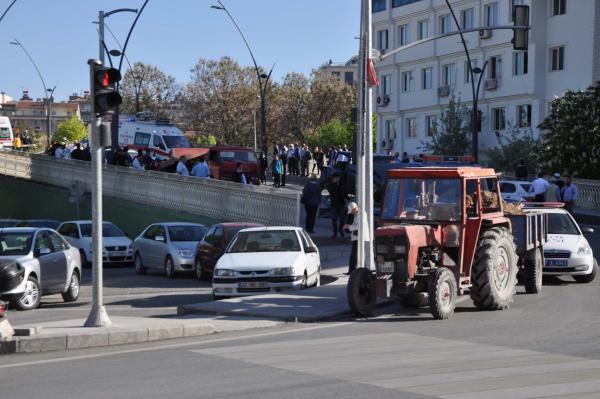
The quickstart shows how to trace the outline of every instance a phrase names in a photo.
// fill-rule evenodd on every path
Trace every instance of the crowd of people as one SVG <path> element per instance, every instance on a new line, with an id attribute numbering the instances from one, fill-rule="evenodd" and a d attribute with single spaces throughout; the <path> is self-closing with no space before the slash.
<path id="1" fill-rule="evenodd" d="M 568 176 L 564 181 L 560 173 L 554 173 L 552 177 L 549 181 L 544 178 L 544 174 L 540 172 L 532 183 L 529 189 L 529 192 L 533 197 L 534 202 L 559 202 L 564 204 L 564 208 L 570 212 L 572 212 L 579 194 L 578 188 L 573 181 L 572 176 Z"/>

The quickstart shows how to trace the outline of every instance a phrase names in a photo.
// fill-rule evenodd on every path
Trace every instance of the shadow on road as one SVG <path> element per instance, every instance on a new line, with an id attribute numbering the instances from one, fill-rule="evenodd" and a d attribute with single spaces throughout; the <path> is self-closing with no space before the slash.
<path id="1" fill-rule="evenodd" d="M 183 294 L 179 295 L 158 295 L 150 297 L 130 299 L 115 301 L 108 303 L 111 305 L 123 305 L 130 306 L 134 308 L 151 308 L 172 307 L 176 307 L 182 305 L 198 303 L 212 301 L 212 295 L 207 293 L 203 294 L 193 294 L 187 295 Z"/>

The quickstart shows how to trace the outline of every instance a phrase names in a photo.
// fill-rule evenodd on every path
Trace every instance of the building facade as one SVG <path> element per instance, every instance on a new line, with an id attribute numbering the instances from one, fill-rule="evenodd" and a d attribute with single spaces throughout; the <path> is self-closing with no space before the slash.
<path id="1" fill-rule="evenodd" d="M 482 67 L 487 62 L 482 79 L 479 100 L 482 124 L 479 136 L 480 148 L 496 146 L 509 129 L 520 129 L 538 134 L 537 125 L 548 115 L 550 101 L 568 90 L 582 90 L 600 80 L 600 0 L 450 0 L 451 5 L 463 29 L 482 28 L 465 36 L 474 66 Z M 440 116 L 453 96 L 471 109 L 473 99 L 467 60 L 460 38 L 456 35 L 414 46 L 398 53 L 375 65 L 380 82 L 375 94 L 375 111 L 378 117 L 378 152 L 407 152 L 414 155 L 425 151 L 423 145 L 434 133 Z M 385 52 L 432 36 L 458 30 L 444 0 L 373 0 L 373 47 Z M 512 30 L 485 30 L 489 26 L 512 25 L 512 8 L 514 4 L 530 5 L 530 30 L 528 51 L 514 51 L 511 41 L 513 35 Z"/>
<path id="2" fill-rule="evenodd" d="M 353 86 L 357 83 L 358 75 L 358 56 L 354 56 L 347 61 L 342 63 L 338 62 L 334 62 L 330 60 L 319 67 L 318 72 L 329 76 L 338 78 L 342 80 L 347 84 Z"/>

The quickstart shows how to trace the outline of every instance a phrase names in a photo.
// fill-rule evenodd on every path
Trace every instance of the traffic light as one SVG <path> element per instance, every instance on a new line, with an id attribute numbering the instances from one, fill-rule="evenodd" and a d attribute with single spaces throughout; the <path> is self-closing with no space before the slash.
<path id="1" fill-rule="evenodd" d="M 115 107 L 116 107 L 122 103 L 122 98 L 117 89 L 116 85 L 121 79 L 121 74 L 116 68 L 108 68 L 97 64 L 93 64 L 92 79 L 92 94 L 94 101 L 94 112 L 97 117 L 101 117 L 112 113 Z"/>
<path id="2" fill-rule="evenodd" d="M 515 26 L 525 26 L 529 27 L 529 6 L 521 5 L 515 5 L 513 8 L 513 18 Z M 514 35 L 512 41 L 514 50 L 527 50 L 528 48 L 529 29 L 514 29 Z"/>

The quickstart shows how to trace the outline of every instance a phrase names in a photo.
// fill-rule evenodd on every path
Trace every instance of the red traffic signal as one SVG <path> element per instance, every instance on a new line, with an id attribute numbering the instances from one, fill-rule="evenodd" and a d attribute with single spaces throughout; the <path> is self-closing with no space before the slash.
<path id="1" fill-rule="evenodd" d="M 122 99 L 117 89 L 117 84 L 121 79 L 121 74 L 117 69 L 104 67 L 98 64 L 92 64 L 92 93 L 94 100 L 94 113 L 98 116 L 103 116 L 112 113 L 114 109 L 122 103 Z"/>
<path id="2" fill-rule="evenodd" d="M 117 69 L 113 68 L 102 68 L 97 71 L 97 77 L 96 75 L 97 84 L 102 88 L 108 88 L 109 86 L 118 82 L 121 80 L 121 74 Z"/>

